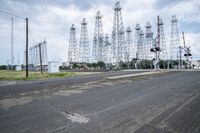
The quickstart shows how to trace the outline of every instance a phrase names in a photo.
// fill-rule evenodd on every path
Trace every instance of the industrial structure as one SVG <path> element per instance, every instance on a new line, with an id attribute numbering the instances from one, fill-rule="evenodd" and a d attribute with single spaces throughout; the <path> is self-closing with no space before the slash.
<path id="1" fill-rule="evenodd" d="M 165 36 L 164 27 L 164 23 L 162 19 L 159 19 L 159 21 L 157 25 L 159 26 L 160 34 L 160 48 L 161 50 L 160 55 L 160 59 L 163 60 L 168 60 L 168 54 L 166 45 Z"/>
<path id="2" fill-rule="evenodd" d="M 79 59 L 78 56 L 79 56 L 78 51 L 78 46 L 76 38 L 76 29 L 73 23 L 72 26 L 70 28 L 70 37 L 69 41 L 68 56 L 68 60 L 70 64 L 73 63 L 80 61 L 77 59 Z"/>
<path id="3" fill-rule="evenodd" d="M 108 34 L 104 35 L 103 30 L 103 24 L 102 20 L 103 16 L 98 10 L 95 16 L 95 20 L 93 41 L 91 47 L 89 41 L 87 25 L 88 24 L 85 18 L 81 21 L 81 27 L 80 42 L 78 46 L 76 39 L 76 29 L 73 24 L 70 29 L 70 35 L 69 46 L 68 59 L 69 63 L 96 63 L 102 61 L 107 64 L 111 64 L 116 67 L 120 67 L 120 62 L 126 63 L 135 60 L 139 63 L 144 60 L 147 62 L 153 62 L 157 61 L 157 65 L 161 61 L 165 62 L 164 67 L 166 69 L 166 61 L 169 67 L 170 62 L 168 61 L 171 60 L 171 68 L 174 68 L 175 62 L 179 60 L 180 69 L 183 63 L 183 59 L 182 56 L 186 56 L 185 61 L 188 62 L 190 53 L 190 48 L 185 46 L 181 46 L 180 43 L 178 27 L 178 21 L 175 15 L 172 16 L 171 23 L 170 48 L 168 51 L 165 38 L 164 22 L 158 15 L 157 20 L 157 34 L 154 38 L 154 33 L 152 29 L 152 24 L 149 22 L 147 22 L 143 29 L 140 24 L 136 24 L 134 31 L 135 36 L 133 42 L 133 31 L 130 26 L 125 30 L 123 25 L 122 8 L 119 1 L 114 4 L 114 14 L 113 27 L 112 32 L 110 37 Z"/>
<path id="4" fill-rule="evenodd" d="M 118 65 L 120 61 L 126 61 L 128 60 L 127 56 L 128 57 L 127 49 L 125 40 L 125 36 L 123 23 L 122 16 L 122 11 L 121 13 L 122 8 L 120 4 L 120 2 L 116 2 L 114 8 L 114 18 L 112 34 L 112 64 L 114 65 Z"/>
<path id="5" fill-rule="evenodd" d="M 135 28 L 135 41 L 136 55 L 137 60 L 138 59 L 142 59 L 142 45 L 140 43 L 140 36 L 141 28 L 139 24 L 137 24 Z"/>
<path id="6" fill-rule="evenodd" d="M 34 68 L 34 69 L 38 69 L 38 67 L 40 67 L 42 61 L 42 65 L 45 69 L 48 64 L 48 60 L 47 45 L 46 40 L 43 41 L 42 41 L 39 43 L 29 48 L 29 62 L 30 60 L 29 64 L 32 64 Z"/>
<path id="7" fill-rule="evenodd" d="M 151 51 L 149 50 L 151 49 L 153 45 L 153 40 L 154 42 L 153 38 L 152 25 L 151 26 L 150 22 L 147 22 L 146 26 L 145 27 L 145 43 L 143 48 L 142 51 L 144 51 L 143 54 L 144 58 L 143 56 L 143 59 L 148 60 L 152 60 L 153 59 L 153 55 Z"/>
<path id="8" fill-rule="evenodd" d="M 90 53 L 90 47 L 88 35 L 87 22 L 85 18 L 84 18 L 81 23 L 81 32 L 80 36 L 79 51 L 79 62 L 82 63 L 89 63 L 90 61 L 90 56 L 91 58 Z"/>
<path id="9" fill-rule="evenodd" d="M 128 61 L 132 61 L 132 59 L 136 57 L 136 55 L 133 42 L 132 35 L 132 31 L 130 27 L 127 27 L 126 34 L 126 39 L 127 49 Z"/>
<path id="10" fill-rule="evenodd" d="M 103 61 L 103 52 L 102 49 L 103 51 L 103 46 L 104 40 L 102 39 L 104 39 L 103 35 L 103 31 L 102 18 L 102 14 L 101 16 L 100 11 L 98 11 L 95 17 L 95 27 L 94 32 L 93 47 L 93 53 L 92 51 L 93 57 L 93 62 Z"/>
<path id="11" fill-rule="evenodd" d="M 111 54 L 112 54 L 111 50 L 111 46 L 110 39 L 108 34 L 106 34 L 104 38 L 104 41 L 102 49 L 102 61 L 108 64 L 111 63 Z"/>
<path id="12" fill-rule="evenodd" d="M 178 50 L 179 52 L 180 41 L 178 27 L 178 21 L 176 16 L 174 16 L 176 15 L 172 16 L 171 23 L 171 27 L 170 42 L 170 59 L 172 63 L 172 67 L 173 65 L 173 61 L 178 60 L 178 55 L 179 57 L 178 52 L 179 54 Z"/>

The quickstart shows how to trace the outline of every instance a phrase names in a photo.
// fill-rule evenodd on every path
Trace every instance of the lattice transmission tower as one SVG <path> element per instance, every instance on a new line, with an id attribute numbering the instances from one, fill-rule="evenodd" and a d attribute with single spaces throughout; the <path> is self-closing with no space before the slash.
<path id="1" fill-rule="evenodd" d="M 80 37 L 79 52 L 79 62 L 84 63 L 89 63 L 90 59 L 90 48 L 88 35 L 87 22 L 85 18 L 84 18 L 81 23 L 81 32 Z"/>
<path id="2" fill-rule="evenodd" d="M 140 30 L 139 38 L 140 52 L 140 58 L 139 59 L 143 60 L 147 57 L 145 56 L 146 54 L 146 49 L 145 44 L 144 31 L 142 30 Z"/>
<path id="3" fill-rule="evenodd" d="M 102 61 L 103 60 L 102 57 L 103 59 L 102 55 L 103 39 L 104 39 L 103 35 L 103 31 L 102 18 L 103 17 L 100 13 L 100 11 L 98 11 L 95 17 L 95 26 L 94 33 L 93 46 L 93 50 L 92 55 L 93 53 L 94 62 Z"/>
<path id="4" fill-rule="evenodd" d="M 146 28 L 145 35 L 145 46 L 144 51 L 145 51 L 144 55 L 144 59 L 151 60 L 153 59 L 153 53 L 149 50 L 152 48 L 153 44 L 153 38 L 152 25 L 151 26 L 150 22 L 147 22 L 146 26 L 144 27 Z"/>
<path id="5" fill-rule="evenodd" d="M 110 41 L 109 36 L 107 33 L 104 38 L 104 41 L 102 49 L 102 60 L 106 63 L 111 63 L 111 53 L 112 55 L 111 49 L 111 45 Z"/>
<path id="6" fill-rule="evenodd" d="M 160 50 L 161 48 L 160 55 L 160 59 L 163 60 L 167 60 L 168 58 L 167 50 L 165 38 L 164 27 L 164 23 L 162 19 L 159 19 L 159 23 L 158 24 L 160 28 Z"/>
<path id="7" fill-rule="evenodd" d="M 78 47 L 76 37 L 76 29 L 73 23 L 72 26 L 70 28 L 70 37 L 69 42 L 68 57 L 68 61 L 69 63 L 73 63 L 78 62 Z"/>
<path id="8" fill-rule="evenodd" d="M 172 16 L 171 23 L 171 28 L 170 43 L 170 58 L 173 62 L 173 60 L 177 60 L 179 50 L 180 42 L 178 27 L 178 21 L 176 16 L 174 16 L 176 15 Z"/>
<path id="9" fill-rule="evenodd" d="M 132 36 L 132 31 L 130 27 L 127 27 L 126 33 L 126 37 L 127 49 L 128 57 L 128 61 L 130 61 L 134 58 L 135 58 L 136 53 L 135 55 L 135 53 L 133 41 Z"/>
<path id="10" fill-rule="evenodd" d="M 141 59 L 142 55 L 141 56 L 142 52 L 142 45 L 140 45 L 140 36 L 141 28 L 139 24 L 137 24 L 135 28 L 135 41 L 136 53 L 136 57 L 137 59 Z"/>
<path id="11" fill-rule="evenodd" d="M 124 28 L 122 18 L 122 11 L 121 13 L 122 8 L 119 1 L 115 3 L 114 10 L 114 20 L 113 24 L 112 39 L 112 63 L 116 65 L 118 65 L 120 61 L 126 61 L 127 53 L 127 49 L 126 45 L 125 40 Z"/>

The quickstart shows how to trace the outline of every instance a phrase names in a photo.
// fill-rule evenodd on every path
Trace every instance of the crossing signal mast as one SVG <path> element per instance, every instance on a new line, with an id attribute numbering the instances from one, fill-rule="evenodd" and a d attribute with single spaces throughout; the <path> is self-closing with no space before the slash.
<path id="1" fill-rule="evenodd" d="M 160 45 L 160 18 L 161 17 L 157 16 L 157 36 L 155 40 L 154 39 L 154 44 L 152 48 L 151 47 L 150 51 L 155 53 L 154 64 L 154 69 L 159 69 L 160 54 L 161 50 Z"/>
<path id="2" fill-rule="evenodd" d="M 185 51 L 184 55 L 186 60 L 187 66 L 187 68 L 190 68 L 191 66 L 191 61 L 190 61 L 192 54 L 191 53 L 191 49 L 190 48 L 192 47 L 187 47 L 185 43 L 185 39 L 184 32 L 182 32 L 183 39 L 184 49 L 184 53 Z"/>

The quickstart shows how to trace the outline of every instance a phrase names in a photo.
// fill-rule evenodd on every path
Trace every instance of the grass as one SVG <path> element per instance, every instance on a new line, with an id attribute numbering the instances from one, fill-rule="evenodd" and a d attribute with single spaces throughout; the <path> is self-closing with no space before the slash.
<path id="1" fill-rule="evenodd" d="M 73 76 L 80 75 L 80 73 L 76 72 L 67 72 L 53 73 L 49 73 L 45 72 L 42 74 L 39 72 L 35 72 L 31 71 L 29 72 L 29 76 L 27 79 L 25 75 L 27 74 L 26 73 L 25 71 L 12 71 L 4 70 L 0 70 L 0 80 L 31 80 L 42 79 L 57 78 L 62 77 Z"/>

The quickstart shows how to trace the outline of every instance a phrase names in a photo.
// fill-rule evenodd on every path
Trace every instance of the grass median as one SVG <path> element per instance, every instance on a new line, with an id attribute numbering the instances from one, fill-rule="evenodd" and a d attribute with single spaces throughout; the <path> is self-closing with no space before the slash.
<path id="1" fill-rule="evenodd" d="M 78 72 L 65 72 L 53 73 L 49 73 L 45 72 L 42 74 L 39 72 L 31 71 L 29 72 L 29 76 L 27 79 L 25 75 L 27 74 L 26 73 L 25 71 L 12 71 L 4 70 L 0 70 L 0 80 L 29 80 L 44 79 L 55 78 L 66 77 L 80 75 L 80 73 Z"/>

